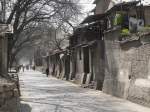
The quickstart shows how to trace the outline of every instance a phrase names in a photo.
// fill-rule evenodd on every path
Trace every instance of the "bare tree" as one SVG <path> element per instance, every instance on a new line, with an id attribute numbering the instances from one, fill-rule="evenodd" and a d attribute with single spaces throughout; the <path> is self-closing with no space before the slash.
<path id="1" fill-rule="evenodd" d="M 72 28 L 73 26 L 71 23 L 71 21 L 76 20 L 78 14 L 80 14 L 80 6 L 77 5 L 78 0 L 14 0 L 8 0 L 10 1 L 6 4 L 9 4 L 6 10 L 8 10 L 7 13 L 7 19 L 6 23 L 8 24 L 12 24 L 13 26 L 14 32 L 12 36 L 13 36 L 13 39 L 11 43 L 9 48 L 10 54 L 9 53 L 10 59 L 9 57 L 10 66 L 15 59 L 16 55 L 21 49 L 32 41 L 33 40 L 29 37 L 34 37 L 33 35 L 31 36 L 32 32 L 37 30 L 36 27 L 43 23 L 52 24 L 55 26 L 59 25 L 60 23 L 64 25 L 67 24 L 71 25 Z M 29 36 L 24 34 L 27 34 L 28 31 Z"/>

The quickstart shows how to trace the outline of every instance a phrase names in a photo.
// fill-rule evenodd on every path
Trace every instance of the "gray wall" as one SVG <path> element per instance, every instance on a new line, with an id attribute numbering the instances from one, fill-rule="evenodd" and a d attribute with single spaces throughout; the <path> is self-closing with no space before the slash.
<path id="1" fill-rule="evenodd" d="M 5 37 L 0 37 L 0 74 L 3 75 L 7 75 L 7 57 L 8 53 L 7 48 L 8 43 L 7 42 L 7 37 L 3 38 Z"/>
<path id="2" fill-rule="evenodd" d="M 81 48 L 77 48 L 76 51 L 76 71 L 75 82 L 81 84 L 82 84 L 82 80 L 84 75 L 83 60 L 84 60 L 83 57 L 83 49 Z M 81 50 L 81 51 L 80 52 L 80 50 Z M 80 53 L 81 53 L 81 54 L 80 55 Z"/>
<path id="3" fill-rule="evenodd" d="M 150 66 L 150 44 L 145 45 L 141 45 L 140 41 L 132 41 L 127 43 L 122 46 L 121 46 L 118 40 L 120 36 L 120 30 L 116 30 L 109 32 L 105 33 L 105 48 L 106 52 L 105 61 L 105 78 L 103 87 L 103 91 L 106 93 L 116 96 L 120 97 L 125 98 L 134 102 L 146 105 L 146 106 L 150 106 L 150 93 L 149 95 L 150 87 L 150 77 L 149 72 Z"/>
<path id="4" fill-rule="evenodd" d="M 108 10 L 109 8 L 113 7 L 115 3 L 111 0 L 106 0 L 108 1 L 104 0 L 99 0 L 96 5 L 95 12 L 95 14 L 102 14 Z"/>
<path id="5" fill-rule="evenodd" d="M 104 50 L 104 45 L 103 41 L 97 40 L 97 43 L 92 46 L 91 47 L 90 51 L 91 55 L 91 67 L 90 65 L 91 70 L 91 74 L 93 74 L 93 79 L 96 83 L 95 87 L 97 87 L 95 88 L 101 90 L 103 85 L 104 77 L 104 53 L 103 48 Z"/>
<path id="6" fill-rule="evenodd" d="M 150 25 L 150 7 L 145 7 L 145 23 L 146 25 Z"/>
<path id="7" fill-rule="evenodd" d="M 2 41 L 0 36 L 0 74 L 1 76 L 2 68 Z"/>

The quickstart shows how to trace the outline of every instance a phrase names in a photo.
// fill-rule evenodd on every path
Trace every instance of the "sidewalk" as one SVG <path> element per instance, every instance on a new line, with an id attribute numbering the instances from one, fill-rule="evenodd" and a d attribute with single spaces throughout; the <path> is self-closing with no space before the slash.
<path id="1" fill-rule="evenodd" d="M 20 76 L 20 83 L 22 95 L 21 98 L 21 105 L 20 112 L 150 112 L 150 108 L 148 108 L 132 103 L 128 101 L 107 95 L 99 91 L 88 89 L 82 88 L 77 85 L 74 84 L 69 82 L 56 79 L 52 77 L 47 78 L 45 74 L 41 74 L 40 72 L 30 71 L 26 71 L 28 72 L 21 73 Z"/>

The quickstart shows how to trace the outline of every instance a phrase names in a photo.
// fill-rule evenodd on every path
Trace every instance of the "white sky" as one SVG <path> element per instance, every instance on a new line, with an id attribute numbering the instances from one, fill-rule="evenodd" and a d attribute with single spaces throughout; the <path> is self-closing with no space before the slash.
<path id="1" fill-rule="evenodd" d="M 80 0 L 81 5 L 83 5 L 84 9 L 83 8 L 83 12 L 87 12 L 92 10 L 95 6 L 96 5 L 92 4 L 94 0 Z M 141 0 L 144 5 L 146 5 L 150 4 L 150 0 Z M 126 1 L 126 2 L 129 1 L 136 1 L 134 0 L 112 0 L 117 2 Z"/>
<path id="2" fill-rule="evenodd" d="M 94 0 L 80 0 L 81 5 L 83 5 L 83 12 L 88 12 L 92 10 L 95 6 L 94 3 L 93 5 Z"/>
<path id="3" fill-rule="evenodd" d="M 83 17 L 81 17 L 81 21 L 83 21 L 85 17 L 87 17 L 89 15 L 89 13 L 92 9 L 94 9 L 95 5 L 93 4 L 94 0 L 80 0 L 79 4 L 83 6 L 82 13 L 84 13 Z M 125 1 L 125 2 L 128 2 L 128 1 L 135 1 L 135 0 L 113 0 L 116 3 L 122 2 Z M 144 5 L 149 5 L 150 4 L 150 0 L 141 0 Z M 137 1 L 137 0 L 136 0 Z"/>

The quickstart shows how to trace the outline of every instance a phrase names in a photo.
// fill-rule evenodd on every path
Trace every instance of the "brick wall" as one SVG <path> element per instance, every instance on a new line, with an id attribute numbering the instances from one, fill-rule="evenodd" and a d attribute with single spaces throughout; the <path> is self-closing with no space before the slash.
<path id="1" fill-rule="evenodd" d="M 127 100 L 128 99 L 137 103 L 145 105 L 150 107 L 150 93 L 149 95 L 150 89 L 150 82 L 149 78 L 150 79 L 149 75 L 150 71 L 150 46 L 149 44 L 141 46 L 137 50 L 136 48 L 134 52 L 134 56 L 135 58 L 131 61 L 132 63 L 132 68 L 131 75 L 133 79 L 133 83 L 130 84 L 128 96 Z"/>
<path id="2" fill-rule="evenodd" d="M 0 112 L 17 112 L 17 107 L 19 102 L 18 101 L 19 99 L 18 98 L 19 94 L 17 89 L 16 88 L 15 84 L 13 83 L 9 83 L 6 81 L 2 82 L 0 84 Z"/>
<path id="3" fill-rule="evenodd" d="M 149 95 L 150 87 L 150 75 L 149 77 L 150 69 L 150 44 L 142 45 L 140 41 L 138 40 L 131 41 L 122 46 L 120 45 L 119 41 L 120 33 L 120 29 L 116 30 L 115 30 L 105 33 L 105 49 L 106 53 L 105 60 L 105 78 L 103 86 L 103 91 L 106 93 L 116 96 L 120 97 L 125 98 L 134 102 L 148 106 L 150 106 L 150 93 Z"/>
<path id="4" fill-rule="evenodd" d="M 144 16 L 145 14 L 145 23 L 146 25 L 150 25 L 150 18 L 149 20 L 150 16 L 150 7 L 148 5 L 146 8 L 146 5 L 144 10 L 145 10 Z"/>

